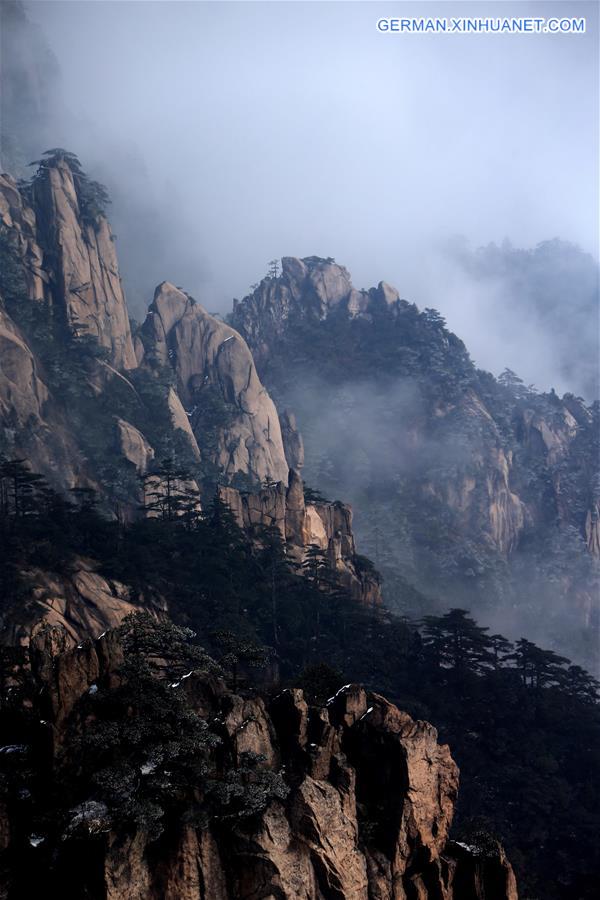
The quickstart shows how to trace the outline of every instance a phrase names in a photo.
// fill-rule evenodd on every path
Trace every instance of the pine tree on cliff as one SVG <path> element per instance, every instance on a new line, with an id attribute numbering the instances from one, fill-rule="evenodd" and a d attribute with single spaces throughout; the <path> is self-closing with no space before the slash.
<path id="1" fill-rule="evenodd" d="M 513 648 L 513 644 L 502 635 L 500 634 L 492 634 L 489 638 L 491 651 L 493 655 L 494 661 L 493 666 L 496 671 L 501 668 L 504 663 L 511 657 L 509 655 Z"/>
<path id="2" fill-rule="evenodd" d="M 454 673 L 462 675 L 469 673 L 480 674 L 495 666 L 496 658 L 492 651 L 493 643 L 487 634 L 488 628 L 480 626 L 468 615 L 468 611 L 458 608 L 454 608 L 442 616 L 426 616 L 423 620 L 423 636 L 425 648 L 433 657 L 439 666 L 452 670 Z"/>
<path id="3" fill-rule="evenodd" d="M 520 377 L 515 372 L 508 368 L 505 368 L 503 372 L 498 376 L 498 383 L 516 398 L 521 399 L 525 398 L 530 392 Z"/>
<path id="4" fill-rule="evenodd" d="M 271 622 L 273 646 L 278 647 L 280 638 L 279 611 L 280 600 L 285 589 L 289 584 L 292 573 L 292 564 L 286 553 L 285 543 L 280 530 L 274 523 L 260 529 L 258 533 L 260 548 L 257 552 L 257 564 L 269 589 L 271 604 Z"/>
<path id="5" fill-rule="evenodd" d="M 143 491 L 142 510 L 148 515 L 153 515 L 170 522 L 182 517 L 189 519 L 197 508 L 198 504 L 198 491 L 192 487 L 192 473 L 184 467 L 177 465 L 171 457 L 163 460 L 157 468 L 142 477 Z"/>
<path id="6" fill-rule="evenodd" d="M 302 566 L 307 583 L 307 592 L 313 620 L 313 632 L 311 636 L 311 649 L 313 656 L 319 657 L 320 653 L 322 614 L 324 604 L 329 605 L 331 592 L 338 587 L 337 576 L 330 563 L 327 553 L 316 544 L 310 544 L 305 552 L 305 558 Z"/>
<path id="7" fill-rule="evenodd" d="M 181 682 L 195 671 L 203 672 L 218 671 L 218 667 L 201 648 L 191 643 L 193 633 L 164 620 L 159 622 L 146 613 L 127 616 L 118 630 L 124 653 L 117 686 L 101 685 L 82 699 L 80 714 L 86 726 L 80 739 L 79 780 L 83 782 L 80 789 L 105 804 L 114 827 L 139 827 L 155 839 L 163 829 L 163 822 L 168 811 L 182 804 L 191 805 L 194 792 L 205 776 L 210 752 L 219 743 L 207 724 L 189 705 Z"/>
<path id="8" fill-rule="evenodd" d="M 3 460 L 0 456 L 0 517 L 17 519 L 37 513 L 37 495 L 42 486 L 46 484 L 45 480 L 41 475 L 31 472 L 23 459 L 17 460 Z"/>
<path id="9" fill-rule="evenodd" d="M 46 180 L 50 169 L 55 168 L 61 163 L 65 163 L 72 173 L 77 195 L 82 221 L 96 229 L 98 228 L 98 219 L 105 215 L 107 205 L 111 202 L 106 187 L 100 183 L 88 177 L 83 170 L 80 160 L 75 154 L 62 148 L 54 148 L 44 152 L 41 159 L 33 161 L 29 166 L 37 166 L 36 172 L 29 183 L 25 182 L 20 185 L 21 191 L 32 196 Z"/>
<path id="10" fill-rule="evenodd" d="M 507 658 L 513 659 L 519 672 L 523 686 L 539 691 L 543 688 L 552 685 L 561 685 L 565 679 L 565 671 L 564 666 L 570 662 L 567 658 L 561 656 L 550 650 L 544 650 L 528 640 L 523 638 L 516 642 L 514 653 Z"/>
<path id="11" fill-rule="evenodd" d="M 249 638 L 241 636 L 232 631 L 221 630 L 214 633 L 212 637 L 223 653 L 219 658 L 219 663 L 226 671 L 231 673 L 233 692 L 237 691 L 240 672 L 240 666 L 246 666 L 252 668 L 263 668 L 269 663 L 270 653 L 268 648 L 259 645 Z"/>

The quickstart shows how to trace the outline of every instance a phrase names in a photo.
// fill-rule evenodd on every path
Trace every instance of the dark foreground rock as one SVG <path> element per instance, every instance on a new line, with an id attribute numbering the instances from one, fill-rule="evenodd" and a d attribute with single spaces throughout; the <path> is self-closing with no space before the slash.
<path id="1" fill-rule="evenodd" d="M 220 737 L 218 770 L 224 781 L 250 757 L 260 760 L 261 770 L 278 775 L 286 789 L 251 816 L 214 817 L 201 826 L 182 817 L 169 820 L 161 835 L 154 841 L 146 831 L 115 827 L 105 806 L 91 797 L 77 807 L 60 839 L 25 834 L 11 819 L 10 806 L 0 811 L 4 887 L 0 896 L 9 900 L 27 897 L 31 883 L 22 867 L 35 866 L 37 886 L 45 882 L 64 897 L 109 900 L 369 900 L 518 900 L 514 873 L 501 848 L 495 844 L 483 850 L 449 840 L 460 774 L 447 746 L 439 744 L 435 728 L 404 713 L 381 696 L 354 685 L 345 686 L 321 708 L 308 705 L 301 690 L 287 689 L 270 699 L 253 693 L 233 694 L 220 678 L 192 673 L 171 687 L 186 694 L 192 709 L 210 724 L 218 723 Z M 54 771 L 72 771 L 78 748 L 74 736 L 90 723 L 79 715 L 80 701 L 94 685 L 114 683 L 124 657 L 115 631 L 64 653 L 56 626 L 33 637 L 31 643 L 31 661 L 48 732 L 46 753 Z"/>

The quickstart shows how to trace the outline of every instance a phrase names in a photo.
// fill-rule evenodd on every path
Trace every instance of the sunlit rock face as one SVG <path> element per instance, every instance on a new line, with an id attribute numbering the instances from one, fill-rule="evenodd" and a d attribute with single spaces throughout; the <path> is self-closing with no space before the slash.
<path id="1" fill-rule="evenodd" d="M 180 290 L 165 282 L 158 287 L 147 318 L 141 330 L 138 354 L 142 365 L 171 367 L 176 375 L 178 395 L 189 413 L 192 430 L 199 420 L 195 413 L 208 386 L 215 388 L 231 413 L 229 422 L 220 429 L 214 461 L 226 476 L 232 477 L 237 473 L 248 475 L 260 482 L 269 480 L 287 482 L 288 471 L 279 418 L 273 402 L 258 377 L 252 356 L 244 340 L 234 329 L 207 313 L 205 309 Z M 198 442 L 202 445 L 202 434 L 197 433 Z"/>
<path id="2" fill-rule="evenodd" d="M 159 841 L 152 841 L 144 830 L 114 830 L 107 807 L 93 802 L 82 805 L 52 855 L 40 855 L 38 865 L 51 863 L 50 880 L 68 864 L 72 886 L 88 897 L 140 900 L 213 900 L 247 900 L 271 897 L 283 900 L 407 900 L 416 896 L 424 900 L 518 900 L 513 870 L 499 845 L 484 852 L 449 839 L 460 775 L 447 746 L 439 743 L 435 727 L 415 720 L 381 696 L 347 684 L 322 707 L 310 706 L 299 689 L 288 689 L 269 700 L 255 694 L 241 695 L 231 692 L 218 677 L 192 674 L 171 688 L 185 693 L 194 711 L 206 721 L 221 723 L 219 752 L 224 775 L 252 753 L 263 771 L 277 773 L 287 786 L 280 799 L 271 799 L 251 817 L 225 819 L 200 827 L 173 819 Z M 31 673 L 46 711 L 49 738 L 43 750 L 57 771 L 68 770 L 74 746 L 66 739 L 86 724 L 78 719 L 79 702 L 94 686 L 111 684 L 124 660 L 117 633 L 112 631 L 70 650 L 65 649 L 59 623 L 31 637 Z M 26 839 L 3 819 L 0 832 L 10 860 L 19 861 Z M 8 865 L 5 882 L 12 887 L 19 884 L 19 870 Z"/>
<path id="3" fill-rule="evenodd" d="M 305 561 L 307 548 L 316 546 L 325 554 L 332 569 L 338 574 L 340 582 L 349 592 L 352 597 L 367 606 L 379 606 L 381 602 L 381 590 L 378 576 L 374 571 L 361 568 L 352 528 L 352 511 L 347 505 L 340 503 L 306 501 L 302 479 L 296 471 L 290 469 L 288 485 L 282 482 L 264 487 L 255 493 L 243 492 L 231 487 L 219 487 L 219 496 L 231 509 L 239 526 L 249 534 L 255 534 L 257 529 L 274 526 L 278 528 L 290 557 L 300 564 Z"/>
<path id="4" fill-rule="evenodd" d="M 74 173 L 67 161 L 59 160 L 47 168 L 36 189 L 30 206 L 21 196 L 9 176 L 0 177 L 0 215 L 5 226 L 13 230 L 19 252 L 23 260 L 31 299 L 46 300 L 53 304 L 70 328 L 96 338 L 101 346 L 108 351 L 108 361 L 118 369 L 134 368 L 136 364 L 125 299 L 120 279 L 114 239 L 106 217 L 99 214 L 89 221 L 83 216 Z"/>
<path id="5" fill-rule="evenodd" d="M 65 161 L 50 168 L 44 191 L 41 196 L 39 217 L 47 224 L 45 230 L 55 261 L 54 276 L 67 321 L 71 326 L 97 338 L 100 345 L 108 350 L 110 363 L 118 369 L 133 369 L 136 364 L 124 294 L 122 289 L 113 237 L 107 219 L 99 215 L 93 223 L 83 223 L 73 173 Z"/>

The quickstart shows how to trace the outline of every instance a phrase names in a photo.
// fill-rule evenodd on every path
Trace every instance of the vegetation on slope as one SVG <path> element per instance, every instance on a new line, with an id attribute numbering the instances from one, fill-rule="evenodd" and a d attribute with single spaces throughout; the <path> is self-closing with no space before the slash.
<path id="1" fill-rule="evenodd" d="M 282 684 L 302 684 L 309 697 L 321 702 L 346 681 L 357 680 L 382 693 L 415 716 L 435 723 L 462 770 L 455 834 L 467 842 L 481 841 L 483 832 L 496 834 L 505 844 L 518 873 L 523 897 L 568 900 L 596 896 L 600 866 L 596 836 L 600 824 L 597 774 L 600 748 L 598 685 L 580 668 L 524 639 L 514 644 L 480 626 L 460 608 L 411 623 L 388 613 L 361 608 L 343 592 L 325 558 L 313 547 L 302 572 L 292 565 L 278 531 L 264 528 L 250 537 L 238 528 L 228 508 L 216 498 L 202 513 L 184 489 L 170 495 L 158 486 L 147 500 L 153 515 L 127 525 L 100 517 L 92 493 L 67 502 L 18 462 L 4 461 L 0 473 L 0 590 L 4 622 L 22 616 L 31 591 L 24 574 L 32 565 L 67 573 L 79 555 L 94 558 L 103 574 L 127 582 L 133 595 L 157 593 L 166 598 L 177 627 L 194 631 L 153 632 L 147 620 L 132 661 L 134 670 L 124 694 L 102 694 L 98 722 L 90 737 L 93 749 L 81 747 L 81 771 L 63 798 L 72 804 L 75 795 L 118 807 L 124 817 L 147 816 L 149 829 L 166 814 L 154 796 L 130 795 L 107 776 L 98 783 L 97 769 L 123 772 L 121 753 L 140 754 L 142 743 L 106 740 L 123 728 L 123 710 L 132 708 L 136 716 L 149 704 L 161 712 L 161 686 L 149 681 L 153 642 L 167 639 L 191 655 L 180 666 L 212 666 L 207 654 L 218 661 L 238 688 L 250 690 L 249 665 L 261 664 L 264 689 L 278 690 Z M 18 712 L 20 695 L 28 689 L 11 650 L 3 650 L 3 735 L 16 744 L 27 727 Z M 25 783 L 12 779 L 10 757 L 2 757 L 10 803 L 19 803 L 18 790 L 32 791 L 34 819 L 57 815 L 67 786 L 37 787 L 24 768 Z M 187 714 L 174 708 L 149 738 L 158 756 L 170 746 L 169 727 L 181 731 L 177 716 Z M 160 479 L 184 480 L 187 473 L 165 460 Z M 134 705 L 126 691 L 142 691 Z M 202 738 L 191 729 L 190 746 Z"/>

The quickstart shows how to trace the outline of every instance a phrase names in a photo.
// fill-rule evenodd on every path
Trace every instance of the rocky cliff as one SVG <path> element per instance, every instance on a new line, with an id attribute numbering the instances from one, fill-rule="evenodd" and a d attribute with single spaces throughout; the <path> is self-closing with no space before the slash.
<path id="1" fill-rule="evenodd" d="M 13 232 L 11 236 L 23 261 L 30 299 L 49 302 L 57 315 L 73 331 L 95 337 L 102 348 L 106 348 L 108 361 L 118 369 L 136 366 L 126 305 L 119 274 L 114 241 L 107 219 L 97 211 L 88 209 L 89 200 L 84 193 L 85 178 L 68 159 L 59 155 L 50 162 L 43 160 L 29 190 L 30 206 L 26 203 L 9 176 L 2 176 L 0 210 L 5 227 Z"/>
<path id="2" fill-rule="evenodd" d="M 86 373 L 86 384 L 103 383 L 116 371 L 136 365 L 127 312 L 119 275 L 113 240 L 106 217 L 99 214 L 86 221 L 81 208 L 81 189 L 77 187 L 77 174 L 60 154 L 52 165 L 46 162 L 23 194 L 9 176 L 0 175 L 0 212 L 4 266 L 3 291 L 0 290 L 0 314 L 4 352 L 0 359 L 0 397 L 5 453 L 26 456 L 34 467 L 64 487 L 93 484 L 97 475 L 87 461 L 76 428 L 69 420 L 67 395 L 84 386 L 70 383 L 65 391 L 58 370 L 60 357 L 70 341 L 95 341 L 102 352 Z"/>
<path id="3" fill-rule="evenodd" d="M 287 482 L 288 468 L 285 457 L 279 419 L 274 404 L 258 377 L 252 356 L 244 340 L 232 328 L 208 314 L 201 305 L 171 284 L 163 283 L 157 289 L 146 320 L 140 331 L 136 342 L 138 362 L 151 368 L 169 367 L 174 371 L 178 395 L 188 411 L 191 426 L 199 443 L 203 441 L 201 413 L 205 394 L 213 387 L 226 407 L 229 421 L 218 432 L 218 444 L 213 453 L 213 462 L 227 479 L 241 473 L 261 483 L 266 480 Z"/>
<path id="4" fill-rule="evenodd" d="M 121 582 L 101 576 L 93 560 L 81 558 L 73 561 L 68 574 L 51 572 L 47 569 L 35 568 L 20 573 L 27 588 L 27 600 L 16 609 L 5 610 L 3 617 L 2 646 L 27 646 L 32 635 L 49 628 L 56 637 L 56 643 L 61 652 L 74 647 L 82 641 L 94 639 L 108 630 L 116 628 L 127 615 L 149 609 L 156 614 L 166 613 L 166 603 L 154 593 L 133 597 L 132 590 Z"/>
<path id="5" fill-rule="evenodd" d="M 296 471 L 290 470 L 289 484 L 279 483 L 267 486 L 256 493 L 241 492 L 231 487 L 221 487 L 218 494 L 234 513 L 237 523 L 251 535 L 256 529 L 275 526 L 286 544 L 290 557 L 300 565 L 304 562 L 307 548 L 317 548 L 325 554 L 333 571 L 339 576 L 340 584 L 347 588 L 351 596 L 368 606 L 378 606 L 381 602 L 380 579 L 374 569 L 365 567 L 357 553 L 352 528 L 352 510 L 340 502 L 311 502 L 306 500 L 302 479 Z"/>
<path id="6" fill-rule="evenodd" d="M 517 900 L 517 888 L 512 870 L 500 847 L 477 848 L 451 842 L 449 835 L 458 788 L 458 770 L 447 747 L 438 743 L 436 730 L 427 723 L 413 720 L 382 697 L 351 684 L 341 689 L 322 707 L 309 706 L 300 690 L 286 690 L 271 698 L 231 692 L 218 677 L 192 673 L 170 686 L 185 701 L 191 713 L 217 734 L 215 781 L 233 789 L 235 772 L 244 772 L 249 758 L 258 762 L 248 784 L 277 784 L 276 797 L 267 795 L 246 815 L 213 814 L 201 827 L 176 818 L 164 836 L 154 839 L 142 829 L 113 830 L 109 806 L 83 795 L 67 814 L 62 834 L 54 828 L 28 836 L 10 801 L 2 819 L 3 898 L 22 898 L 33 884 L 58 885 L 64 871 L 69 871 L 68 897 L 194 900 L 248 900 L 259 897 L 277 897 L 283 900 L 404 900 L 415 897 L 439 900 Z M 36 750 L 42 766 L 52 761 L 52 779 L 59 783 L 72 776 L 72 746 L 65 739 L 85 726 L 90 693 L 116 689 L 123 661 L 122 647 L 115 631 L 67 652 L 60 652 L 60 626 L 38 632 L 31 642 L 31 666 L 37 689 L 36 708 L 43 709 L 45 738 Z M 195 796 L 201 805 L 207 783 L 200 775 Z M 26 858 L 36 859 L 37 874 L 19 867 Z M 14 745 L 14 753 L 28 752 Z M 205 761 L 204 773 L 214 765 Z"/>
<path id="7" fill-rule="evenodd" d="M 237 332 L 206 312 L 201 305 L 167 282 L 158 287 L 134 349 L 113 237 L 103 209 L 104 190 L 84 174 L 76 158 L 64 151 L 56 151 L 42 159 L 32 182 L 20 190 L 9 176 L 0 177 L 0 215 L 3 227 L 3 245 L 11 273 L 2 310 L 2 334 L 7 353 L 3 354 L 1 403 L 4 409 L 3 422 L 13 418 L 21 431 L 14 439 L 16 453 L 22 451 L 43 471 L 64 472 L 67 486 L 81 482 L 81 462 L 67 466 L 52 459 L 54 442 L 50 440 L 45 454 L 32 454 L 30 445 L 47 412 L 50 427 L 58 424 L 63 396 L 48 383 L 60 352 L 71 347 L 70 357 L 88 352 L 85 382 L 100 397 L 120 375 L 131 391 L 130 404 L 141 398 L 123 375 L 134 370 L 175 379 L 164 395 L 171 418 L 165 431 L 176 429 L 184 434 L 192 457 L 200 463 L 202 444 L 205 448 L 205 463 L 222 481 L 240 476 L 259 485 L 265 481 L 287 481 L 288 472 L 279 417 L 272 400 L 259 380 L 249 347 Z M 157 453 L 149 434 L 120 415 L 115 450 L 120 447 L 125 460 L 144 473 L 149 459 Z M 61 421 L 61 440 L 80 444 L 76 423 L 70 428 Z M 82 456 L 88 456 L 87 484 L 100 481 L 84 447 Z M 215 414 L 207 425 L 207 407 Z M 57 348 L 47 346 L 53 338 L 61 346 Z M 74 392 L 78 386 L 70 383 L 67 390 Z"/>
<path id="8" fill-rule="evenodd" d="M 547 617 L 543 638 L 573 655 L 587 639 L 573 632 L 597 621 L 597 509 L 598 407 L 572 395 L 540 394 L 507 370 L 498 380 L 474 367 L 462 342 L 448 330 L 436 310 L 420 311 L 384 282 L 369 290 L 355 290 L 346 269 L 328 258 L 282 258 L 281 274 L 267 277 L 243 301 L 235 301 L 231 322 L 248 340 L 261 376 L 280 406 L 294 412 L 304 443 L 304 479 L 325 493 L 352 501 L 359 541 L 384 574 L 387 601 L 414 613 L 413 600 L 403 601 L 407 584 L 421 593 L 421 610 L 439 597 L 480 611 L 507 606 L 523 631 L 534 629 L 545 597 Z M 563 617 L 575 608 L 578 626 L 571 616 L 567 640 Z M 541 600 L 532 602 L 530 586 Z"/>
<path id="9" fill-rule="evenodd" d="M 2 246 L 7 272 L 3 282 L 5 296 L 0 303 L 0 408 L 3 430 L 1 449 L 7 457 L 24 457 L 58 489 L 91 488 L 98 492 L 108 513 L 131 519 L 142 501 L 140 475 L 149 478 L 167 456 L 189 472 L 180 484 L 210 496 L 216 484 L 242 527 L 250 529 L 276 523 L 294 560 L 300 565 L 310 544 L 324 552 L 346 588 L 370 606 L 381 601 L 377 575 L 358 566 L 349 508 L 339 503 L 304 503 L 302 480 L 291 471 L 303 466 L 303 443 L 292 412 L 279 412 L 258 376 L 252 353 L 239 333 L 215 317 L 182 290 L 166 282 L 157 287 L 145 321 L 132 339 L 113 238 L 104 210 L 103 189 L 84 174 L 76 157 L 60 149 L 44 156 L 31 183 L 19 186 L 8 176 L 0 177 L 0 214 L 2 221 Z"/>
<path id="10" fill-rule="evenodd" d="M 352 317 L 368 317 L 378 305 L 393 305 L 399 298 L 398 292 L 384 281 L 370 291 L 354 289 L 347 268 L 335 263 L 334 259 L 283 257 L 281 261 L 281 275 L 264 279 L 252 294 L 240 301 L 234 300 L 232 319 L 240 332 L 246 336 L 259 366 L 266 363 L 276 347 L 287 335 L 289 330 L 298 320 L 325 319 L 332 313 L 342 311 Z"/>

